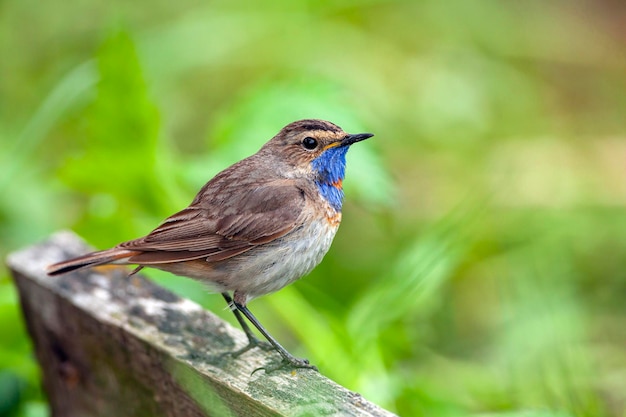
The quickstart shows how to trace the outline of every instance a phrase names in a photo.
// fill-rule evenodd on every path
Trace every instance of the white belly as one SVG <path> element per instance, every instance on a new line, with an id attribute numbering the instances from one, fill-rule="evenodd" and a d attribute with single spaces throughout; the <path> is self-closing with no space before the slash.
<path id="1" fill-rule="evenodd" d="M 248 300 L 276 291 L 291 283 L 310 272 L 313 268 L 319 264 L 329 249 L 337 229 L 325 219 L 312 222 L 271 243 L 237 256 L 236 264 L 230 265 L 224 264 L 225 269 L 220 265 L 216 269 L 227 273 L 228 277 L 222 281 L 227 289 L 246 294 Z"/>
<path id="2" fill-rule="evenodd" d="M 307 274 L 320 263 L 330 247 L 341 220 L 341 214 L 328 206 L 325 217 L 314 219 L 303 219 L 302 225 L 282 237 L 225 260 L 206 263 L 202 260 L 180 263 L 172 263 L 152 266 L 179 275 L 196 279 L 208 284 L 209 288 L 217 292 L 237 291 L 239 298 L 244 297 L 246 302 L 262 295 L 274 292 Z"/>

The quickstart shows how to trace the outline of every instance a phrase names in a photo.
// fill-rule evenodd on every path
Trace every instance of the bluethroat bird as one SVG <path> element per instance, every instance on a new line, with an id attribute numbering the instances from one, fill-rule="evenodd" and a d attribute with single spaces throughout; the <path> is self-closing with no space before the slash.
<path id="1" fill-rule="evenodd" d="M 138 264 L 133 274 L 144 267 L 153 267 L 203 282 L 222 294 L 247 336 L 249 343 L 242 351 L 255 346 L 263 346 L 245 322 L 243 315 L 252 323 L 282 357 L 284 363 L 293 367 L 317 369 L 306 360 L 294 357 L 271 336 L 247 307 L 248 302 L 257 297 L 277 291 L 308 273 L 319 264 L 329 248 L 341 221 L 343 196 L 342 183 L 345 174 L 346 154 L 352 144 L 373 137 L 370 133 L 348 134 L 335 124 L 326 121 L 310 119 L 293 122 L 286 126 L 255 154 L 236 163 L 218 174 L 202 188 L 188 207 L 170 216 L 146 236 L 122 243 L 110 249 L 95 252 L 49 266 L 48 275 L 63 274 L 77 269 L 106 264 Z"/>

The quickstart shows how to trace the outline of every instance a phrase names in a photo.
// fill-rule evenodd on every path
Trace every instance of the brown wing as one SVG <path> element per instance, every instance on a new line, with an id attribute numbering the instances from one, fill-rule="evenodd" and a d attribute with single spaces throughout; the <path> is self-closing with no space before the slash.
<path id="1" fill-rule="evenodd" d="M 286 234 L 294 228 L 305 204 L 304 192 L 292 181 L 280 180 L 259 185 L 252 183 L 231 183 L 226 186 L 215 185 L 215 189 L 203 188 L 203 199 L 196 198 L 191 206 L 166 219 L 162 224 L 145 237 L 120 244 L 119 248 L 141 251 L 141 253 L 130 258 L 128 263 L 149 264 L 157 264 L 205 258 L 209 261 L 219 261 L 247 251 L 258 245 L 270 242 Z"/>

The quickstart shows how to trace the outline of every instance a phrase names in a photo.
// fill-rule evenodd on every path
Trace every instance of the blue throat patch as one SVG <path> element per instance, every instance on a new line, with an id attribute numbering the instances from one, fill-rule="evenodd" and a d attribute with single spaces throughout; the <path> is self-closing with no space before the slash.
<path id="1" fill-rule="evenodd" d="M 319 156 L 311 162 L 313 170 L 318 173 L 318 177 L 316 183 L 321 194 L 336 211 L 341 211 L 344 194 L 342 188 L 342 182 L 345 176 L 346 156 L 349 146 L 336 146 L 325 151 Z"/>

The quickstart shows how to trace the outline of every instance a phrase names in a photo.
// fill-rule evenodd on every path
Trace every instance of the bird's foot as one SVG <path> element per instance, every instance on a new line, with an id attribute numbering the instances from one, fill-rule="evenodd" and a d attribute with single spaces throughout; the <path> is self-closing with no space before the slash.
<path id="1" fill-rule="evenodd" d="M 283 357 L 279 363 L 266 366 L 258 368 L 253 371 L 251 375 L 252 375 L 258 371 L 263 370 L 267 374 L 269 374 L 281 370 L 289 370 L 293 372 L 296 369 L 310 369 L 319 372 L 318 368 L 310 363 L 307 359 L 303 359 L 291 356 L 289 357 Z"/>

